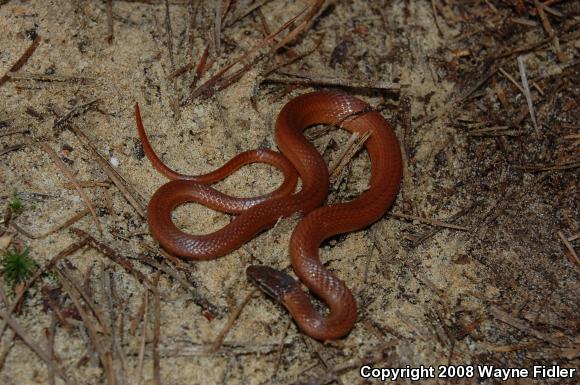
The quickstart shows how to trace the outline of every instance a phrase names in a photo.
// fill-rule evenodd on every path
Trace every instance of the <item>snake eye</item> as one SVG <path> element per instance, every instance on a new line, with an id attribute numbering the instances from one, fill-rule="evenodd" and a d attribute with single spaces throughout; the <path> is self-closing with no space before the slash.
<path id="1" fill-rule="evenodd" d="M 285 273 L 275 269 L 265 266 L 252 265 L 247 268 L 246 272 L 249 279 L 263 291 L 277 301 L 282 302 L 285 294 L 295 287 L 297 283 L 292 277 Z"/>

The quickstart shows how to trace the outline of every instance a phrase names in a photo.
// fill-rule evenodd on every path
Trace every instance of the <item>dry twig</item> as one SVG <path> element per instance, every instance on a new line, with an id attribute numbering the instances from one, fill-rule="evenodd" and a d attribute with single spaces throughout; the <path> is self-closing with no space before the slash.
<path id="1" fill-rule="evenodd" d="M 370 137 L 371 133 L 370 131 L 366 131 L 361 135 L 357 133 L 353 133 L 339 154 L 334 162 L 329 166 L 330 182 L 335 183 L 344 168 L 350 161 L 355 154 L 363 147 L 366 140 Z"/>
<path id="2" fill-rule="evenodd" d="M 241 77 L 250 67 L 253 61 L 259 60 L 263 55 L 259 55 L 259 51 L 266 47 L 271 47 L 273 53 L 279 48 L 287 44 L 300 34 L 308 25 L 314 16 L 318 11 L 324 2 L 323 0 L 316 0 L 312 5 L 304 9 L 281 26 L 278 30 L 267 36 L 256 44 L 250 49 L 216 72 L 212 77 L 192 91 L 190 95 L 181 105 L 186 105 L 196 98 L 202 95 L 206 97 L 211 96 L 215 89 L 222 89 L 228 86 Z M 288 33 L 279 43 L 275 44 L 275 40 L 282 32 L 286 30 L 299 18 L 305 14 L 305 16 L 302 22 Z M 241 68 L 226 78 L 226 76 L 235 66 L 241 64 Z M 251 56 L 256 56 L 254 60 L 250 60 Z"/>
<path id="3" fill-rule="evenodd" d="M 342 88 L 363 89 L 377 91 L 392 91 L 396 92 L 401 89 L 401 85 L 402 84 L 369 80 L 363 80 L 339 78 L 335 78 L 322 75 L 317 75 L 290 73 L 284 72 L 286 73 L 280 73 L 281 76 L 269 76 L 261 80 L 266 83 L 279 83 L 304 86 L 310 87 L 313 86 L 325 87 Z"/>
<path id="4" fill-rule="evenodd" d="M 139 352 L 138 356 L 137 375 L 137 384 L 140 385 L 142 381 L 143 373 L 143 362 L 146 344 L 147 334 L 147 323 L 146 319 L 143 319 L 143 325 L 141 333 L 141 339 Z M 145 290 L 142 304 L 143 313 L 140 312 L 141 314 L 139 318 L 143 318 L 143 314 L 147 314 L 148 308 L 148 290 Z"/>
<path id="5" fill-rule="evenodd" d="M 523 61 L 522 56 L 518 56 L 517 59 L 518 65 L 523 86 L 524 94 L 526 98 L 531 119 L 533 123 L 534 127 L 537 133 L 539 130 L 538 125 L 536 119 L 533 103 L 525 69 L 525 66 Z"/>
<path id="6" fill-rule="evenodd" d="M 85 208 L 85 209 L 75 214 L 64 222 L 53 227 L 47 231 L 43 233 L 36 235 L 29 232 L 13 222 L 10 223 L 11 226 L 24 235 L 29 238 L 34 239 L 41 239 L 45 238 L 50 235 L 69 227 L 70 226 L 83 218 L 90 213 L 90 208 Z"/>
<path id="7" fill-rule="evenodd" d="M 22 55 L 16 62 L 9 70 L 6 74 L 0 77 L 0 86 L 10 79 L 9 73 L 17 71 L 24 66 L 35 51 L 38 47 L 42 39 L 41 39 L 40 35 L 37 35 L 29 47 L 25 51 Z"/>
<path id="8" fill-rule="evenodd" d="M 113 10 L 113 0 L 107 0 L 107 4 L 106 9 L 107 14 L 108 34 L 107 40 L 110 45 L 113 42 L 114 38 L 114 31 Z"/>
<path id="9" fill-rule="evenodd" d="M 242 301 L 230 315 L 228 320 L 220 332 L 215 339 L 211 347 L 210 352 L 213 353 L 217 352 L 220 348 L 225 337 L 230 330 L 237 319 L 241 313 L 243 309 L 252 297 L 257 291 L 257 289 L 253 289 Z"/>
<path id="10" fill-rule="evenodd" d="M 490 309 L 492 315 L 499 320 L 533 336 L 539 339 L 547 342 L 553 345 L 561 347 L 563 346 L 561 341 L 551 336 L 537 330 L 528 325 L 528 323 L 520 319 L 513 318 L 511 315 L 496 305 L 492 305 Z"/>
<path id="11" fill-rule="evenodd" d="M 49 368 L 49 370 L 53 371 L 63 379 L 67 385 L 71 385 L 75 383 L 69 379 L 63 369 L 52 360 L 50 355 L 39 346 L 11 316 L 5 311 L 0 309 L 0 318 L 2 318 L 6 324 L 10 326 L 15 333 L 27 346 L 37 354 L 37 356 L 43 360 Z"/>
<path id="12" fill-rule="evenodd" d="M 93 156 L 111 180 L 137 212 L 142 218 L 145 218 L 145 205 L 142 203 L 143 199 L 124 179 L 110 164 L 109 162 L 100 155 L 96 148 L 82 130 L 70 124 L 69 127 Z"/>
<path id="13" fill-rule="evenodd" d="M 56 271 L 59 275 L 61 284 L 64 290 L 73 303 L 79 314 L 88 332 L 92 344 L 98 354 L 102 366 L 107 380 L 107 384 L 112 385 L 116 385 L 117 381 L 115 374 L 112 368 L 112 359 L 111 352 L 104 348 L 98 334 L 98 330 L 103 330 L 99 328 L 93 323 L 72 286 L 68 282 L 63 273 L 61 268 L 57 268 Z"/>
<path id="14" fill-rule="evenodd" d="M 99 101 L 99 99 L 94 99 L 86 103 L 82 104 L 76 106 L 64 115 L 55 121 L 53 125 L 53 131 L 57 132 L 66 126 L 70 124 L 71 119 L 85 113 L 95 107 Z"/>
<path id="15" fill-rule="evenodd" d="M 46 142 L 42 142 L 41 146 L 43 149 L 50 157 L 57 166 L 62 172 L 70 181 L 75 187 L 77 191 L 85 203 L 85 204 L 90 211 L 99 232 L 102 234 L 102 228 L 97 216 L 95 209 L 91 201 L 80 186 L 76 178 L 64 163 Z"/>
<path id="16" fill-rule="evenodd" d="M 565 237 L 561 231 L 558 231 L 558 235 L 564 244 L 567 250 L 567 255 L 571 262 L 575 264 L 578 267 L 580 267 L 580 260 L 573 247 L 573 246 L 569 240 Z"/>
<path id="17" fill-rule="evenodd" d="M 542 24 L 546 32 L 550 37 L 554 46 L 554 49 L 558 60 L 563 62 L 566 61 L 566 58 L 562 51 L 561 52 L 560 43 L 558 37 L 553 29 L 549 20 L 544 11 L 549 9 L 548 7 L 536 0 L 534 0 L 534 4 L 542 22 Z"/>
<path id="18" fill-rule="evenodd" d="M 48 330 L 48 353 L 52 361 L 55 362 L 55 354 L 54 347 L 55 337 L 56 333 L 57 319 L 53 312 L 51 319 L 51 324 Z M 52 365 L 49 369 L 49 385 L 56 385 L 54 368 Z"/>
<path id="19" fill-rule="evenodd" d="M 128 273 L 137 279 L 140 283 L 144 285 L 152 291 L 156 290 L 152 284 L 151 280 L 138 270 L 134 268 L 133 263 L 125 257 L 104 243 L 97 240 L 85 232 L 79 229 L 71 228 L 71 231 L 81 238 L 86 240 L 86 243 L 97 250 L 124 269 Z"/>
<path id="20" fill-rule="evenodd" d="M 436 226 L 453 229 L 463 231 L 469 231 L 470 229 L 469 227 L 457 225 L 452 224 L 438 220 L 420 217 L 401 213 L 390 212 L 386 215 L 397 218 L 420 222 Z"/>
<path id="21" fill-rule="evenodd" d="M 153 377 L 155 385 L 161 385 L 160 360 L 159 348 L 161 323 L 160 322 L 160 301 L 159 292 L 157 288 L 157 284 L 159 279 L 159 271 L 155 279 L 155 289 L 157 289 L 153 292 L 154 300 L 154 313 L 153 336 L 152 346 L 153 354 Z"/>

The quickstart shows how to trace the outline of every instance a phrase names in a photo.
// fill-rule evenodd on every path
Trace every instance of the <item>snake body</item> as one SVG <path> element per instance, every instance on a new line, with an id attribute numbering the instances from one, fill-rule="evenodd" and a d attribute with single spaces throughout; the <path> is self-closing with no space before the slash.
<path id="1" fill-rule="evenodd" d="M 300 328 L 311 337 L 321 340 L 337 339 L 347 334 L 352 328 L 356 320 L 357 309 L 355 299 L 345 283 L 326 269 L 319 259 L 319 246 L 324 240 L 337 234 L 361 229 L 382 217 L 397 196 L 401 175 L 401 157 L 399 145 L 394 132 L 379 113 L 371 110 L 365 102 L 343 93 L 335 92 L 312 92 L 292 99 L 283 108 L 278 116 L 276 126 L 276 141 L 282 155 L 271 151 L 261 150 L 244 153 L 243 159 L 233 159 L 210 176 L 187 177 L 171 171 L 156 157 L 146 138 L 137 106 L 136 111 L 137 123 L 146 154 L 158 169 L 173 180 L 161 187 L 152 197 L 148 209 L 148 222 L 152 234 L 166 250 L 183 258 L 197 260 L 212 259 L 233 251 L 261 231 L 274 225 L 279 218 L 301 211 L 305 215 L 293 232 L 289 247 L 293 269 L 300 280 L 330 308 L 327 316 L 318 313 L 309 298 L 296 281 L 285 273 L 265 266 L 249 266 L 247 275 L 262 289 L 286 307 Z M 365 143 L 371 162 L 371 176 L 368 190 L 352 201 L 320 207 L 328 194 L 329 178 L 327 168 L 321 156 L 303 134 L 304 129 L 318 124 L 338 125 L 351 132 L 362 134 L 370 130 L 370 137 Z M 232 198 L 218 192 L 207 185 L 228 175 L 242 165 L 252 162 L 266 162 L 280 168 L 285 176 L 285 181 L 275 192 L 256 198 Z M 238 215 L 224 228 L 208 235 L 192 235 L 179 230 L 171 221 L 171 211 L 181 203 L 195 201 L 217 210 Z M 295 170 L 303 183 L 300 191 L 293 193 L 296 177 Z M 268 154 L 260 159 L 260 151 Z"/>

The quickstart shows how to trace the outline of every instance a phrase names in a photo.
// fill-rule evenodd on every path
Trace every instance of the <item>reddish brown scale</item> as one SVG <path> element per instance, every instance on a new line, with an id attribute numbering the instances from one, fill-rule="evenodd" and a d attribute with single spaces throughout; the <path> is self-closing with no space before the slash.
<path id="1" fill-rule="evenodd" d="M 341 338 L 351 330 L 356 320 L 356 302 L 348 287 L 325 268 L 319 259 L 318 250 L 321 242 L 334 235 L 360 229 L 381 218 L 394 200 L 398 191 L 401 175 L 401 158 L 399 144 L 393 131 L 378 112 L 371 111 L 367 104 L 353 97 L 338 92 L 314 92 L 297 97 L 284 106 L 278 117 L 276 127 L 276 140 L 282 155 L 272 151 L 260 150 L 247 152 L 233 159 L 214 173 L 196 177 L 184 176 L 169 169 L 156 157 L 145 136 L 137 105 L 136 110 L 137 124 L 146 154 L 158 170 L 173 180 L 160 188 L 151 199 L 148 210 L 148 220 L 151 232 L 165 249 L 185 259 L 199 260 L 212 259 L 233 251 L 261 231 L 274 225 L 278 219 L 300 211 L 306 214 L 292 234 L 290 245 L 292 264 L 297 276 L 312 292 L 326 303 L 330 310 L 327 316 L 320 315 L 314 308 L 309 298 L 292 278 L 282 272 L 264 266 L 249 266 L 247 273 L 264 291 L 282 303 L 289 311 L 301 329 L 313 338 L 324 340 Z M 351 132 L 363 133 L 369 130 L 371 134 L 365 145 L 371 161 L 370 188 L 351 202 L 320 207 L 328 193 L 328 170 L 321 156 L 302 134 L 305 129 L 315 124 L 336 124 Z M 280 168 L 285 175 L 285 181 L 275 192 L 256 198 L 232 198 L 206 186 L 225 177 L 243 165 L 253 162 L 265 162 Z M 182 232 L 172 222 L 171 213 L 179 204 L 193 201 L 198 202 L 220 211 L 240 214 L 223 228 L 208 235 L 193 235 Z M 296 170 L 302 181 L 300 192 L 292 193 L 296 180 L 291 170 Z"/>

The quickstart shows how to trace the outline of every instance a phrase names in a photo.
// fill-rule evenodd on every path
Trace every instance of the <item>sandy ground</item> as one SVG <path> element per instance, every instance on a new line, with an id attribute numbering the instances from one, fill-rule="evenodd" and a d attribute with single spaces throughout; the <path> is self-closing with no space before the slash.
<path id="1" fill-rule="evenodd" d="M 0 149 L 22 144 L 22 148 L 0 155 L 0 205 L 4 211 L 15 195 L 24 203 L 24 213 L 2 222 L 13 246 L 26 247 L 39 267 L 80 237 L 64 229 L 37 240 L 26 236 L 43 234 L 87 207 L 41 144 L 50 147 L 79 181 L 110 181 L 106 172 L 69 126 L 83 131 L 101 154 L 145 202 L 165 180 L 144 157 L 135 128 L 133 105 L 139 101 L 152 144 L 167 165 L 183 173 L 200 174 L 215 169 L 241 151 L 260 147 L 275 148 L 274 123 L 278 111 L 292 97 L 314 88 L 262 83 L 266 68 L 318 47 L 314 52 L 277 71 L 330 76 L 346 85 L 360 78 L 375 85 L 394 82 L 402 86 L 400 93 L 344 88 L 377 107 L 394 126 L 407 155 L 406 177 L 392 213 L 414 216 L 414 221 L 388 215 L 367 229 L 330 239 L 320 250 L 327 267 L 348 283 L 359 301 L 359 321 L 346 339 L 322 344 L 305 337 L 290 320 L 285 310 L 258 291 L 250 298 L 215 354 L 208 351 L 234 312 L 254 288 L 245 278 L 245 266 L 258 262 L 280 268 L 288 267 L 287 244 L 298 217 L 288 218 L 229 255 L 211 262 L 175 264 L 163 258 L 143 219 L 116 186 L 83 189 L 96 207 L 102 234 L 89 214 L 74 224 L 125 257 L 159 289 L 159 335 L 156 341 L 156 296 L 133 275 L 92 246 L 66 256 L 68 271 L 81 283 L 114 335 L 98 330 L 96 341 L 112 360 L 111 373 L 120 384 L 155 384 L 174 384 L 381 383 L 360 378 L 358 368 L 366 361 L 380 367 L 456 364 L 527 368 L 535 364 L 578 368 L 578 268 L 557 233 L 570 237 L 578 233 L 578 44 L 573 37 L 578 18 L 578 2 L 562 1 L 554 6 L 564 17 L 549 16 L 566 60 L 557 60 L 550 42 L 522 51 L 528 74 L 543 92 L 532 89 L 538 128 L 531 122 L 525 96 L 496 69 L 500 67 L 521 83 L 515 54 L 496 55 L 547 37 L 533 5 L 523 13 L 505 2 L 328 1 L 305 32 L 288 48 L 255 63 L 239 80 L 208 98 L 178 105 L 184 100 L 212 28 L 216 2 L 203 2 L 193 17 L 197 2 L 169 1 L 173 46 L 169 46 L 164 2 L 113 1 L 113 39 L 111 43 L 106 1 L 30 1 L 0 1 L 0 76 L 8 72 L 38 34 L 42 40 L 28 61 L 0 89 L 0 133 L 22 129 L 27 131 L 0 136 Z M 70 319 L 70 327 L 55 323 L 54 359 L 77 384 L 110 383 L 86 323 L 54 274 L 43 274 L 28 291 L 19 314 L 12 317 L 41 349 L 50 352 L 48 334 L 55 316 L 47 302 L 47 289 Z M 200 84 L 263 38 L 266 25 L 273 31 L 310 3 L 275 0 L 230 25 L 252 2 L 234 1 L 226 17 L 219 47 L 210 47 L 210 65 Z M 45 364 L 9 329 L 1 340 L 0 384 L 37 384 L 50 382 L 51 375 Z M 241 197 L 269 192 L 282 181 L 275 168 L 250 165 L 216 186 L 221 190 Z M 224 227 L 230 217 L 190 203 L 176 210 L 175 222 L 191 233 L 205 233 Z M 363 151 L 345 169 L 343 182 L 332 187 L 329 201 L 349 200 L 367 188 L 369 163 Z M 313 141 L 330 163 L 349 136 L 337 130 Z M 215 306 L 205 311 L 176 278 L 137 259 L 143 253 L 182 275 L 192 291 Z M 505 125 L 518 135 L 474 136 L 468 130 Z M 458 380 L 426 380 L 420 383 L 496 383 L 475 377 Z M 510 383 L 574 383 L 575 379 L 526 379 Z M 190 63 L 195 67 L 172 79 L 172 71 Z M 416 218 L 441 221 L 460 228 L 441 227 Z M 139 317 L 148 291 L 145 323 Z M 548 169 L 524 169 L 521 165 L 547 165 Z M 576 161 L 576 167 L 548 168 Z M 527 25 L 513 22 L 513 17 L 530 21 Z M 154 370 L 155 354 L 159 354 L 159 371 Z M 54 123 L 66 116 L 64 128 Z M 90 323 L 99 325 L 89 310 Z M 10 302 L 15 294 L 6 286 Z"/>

